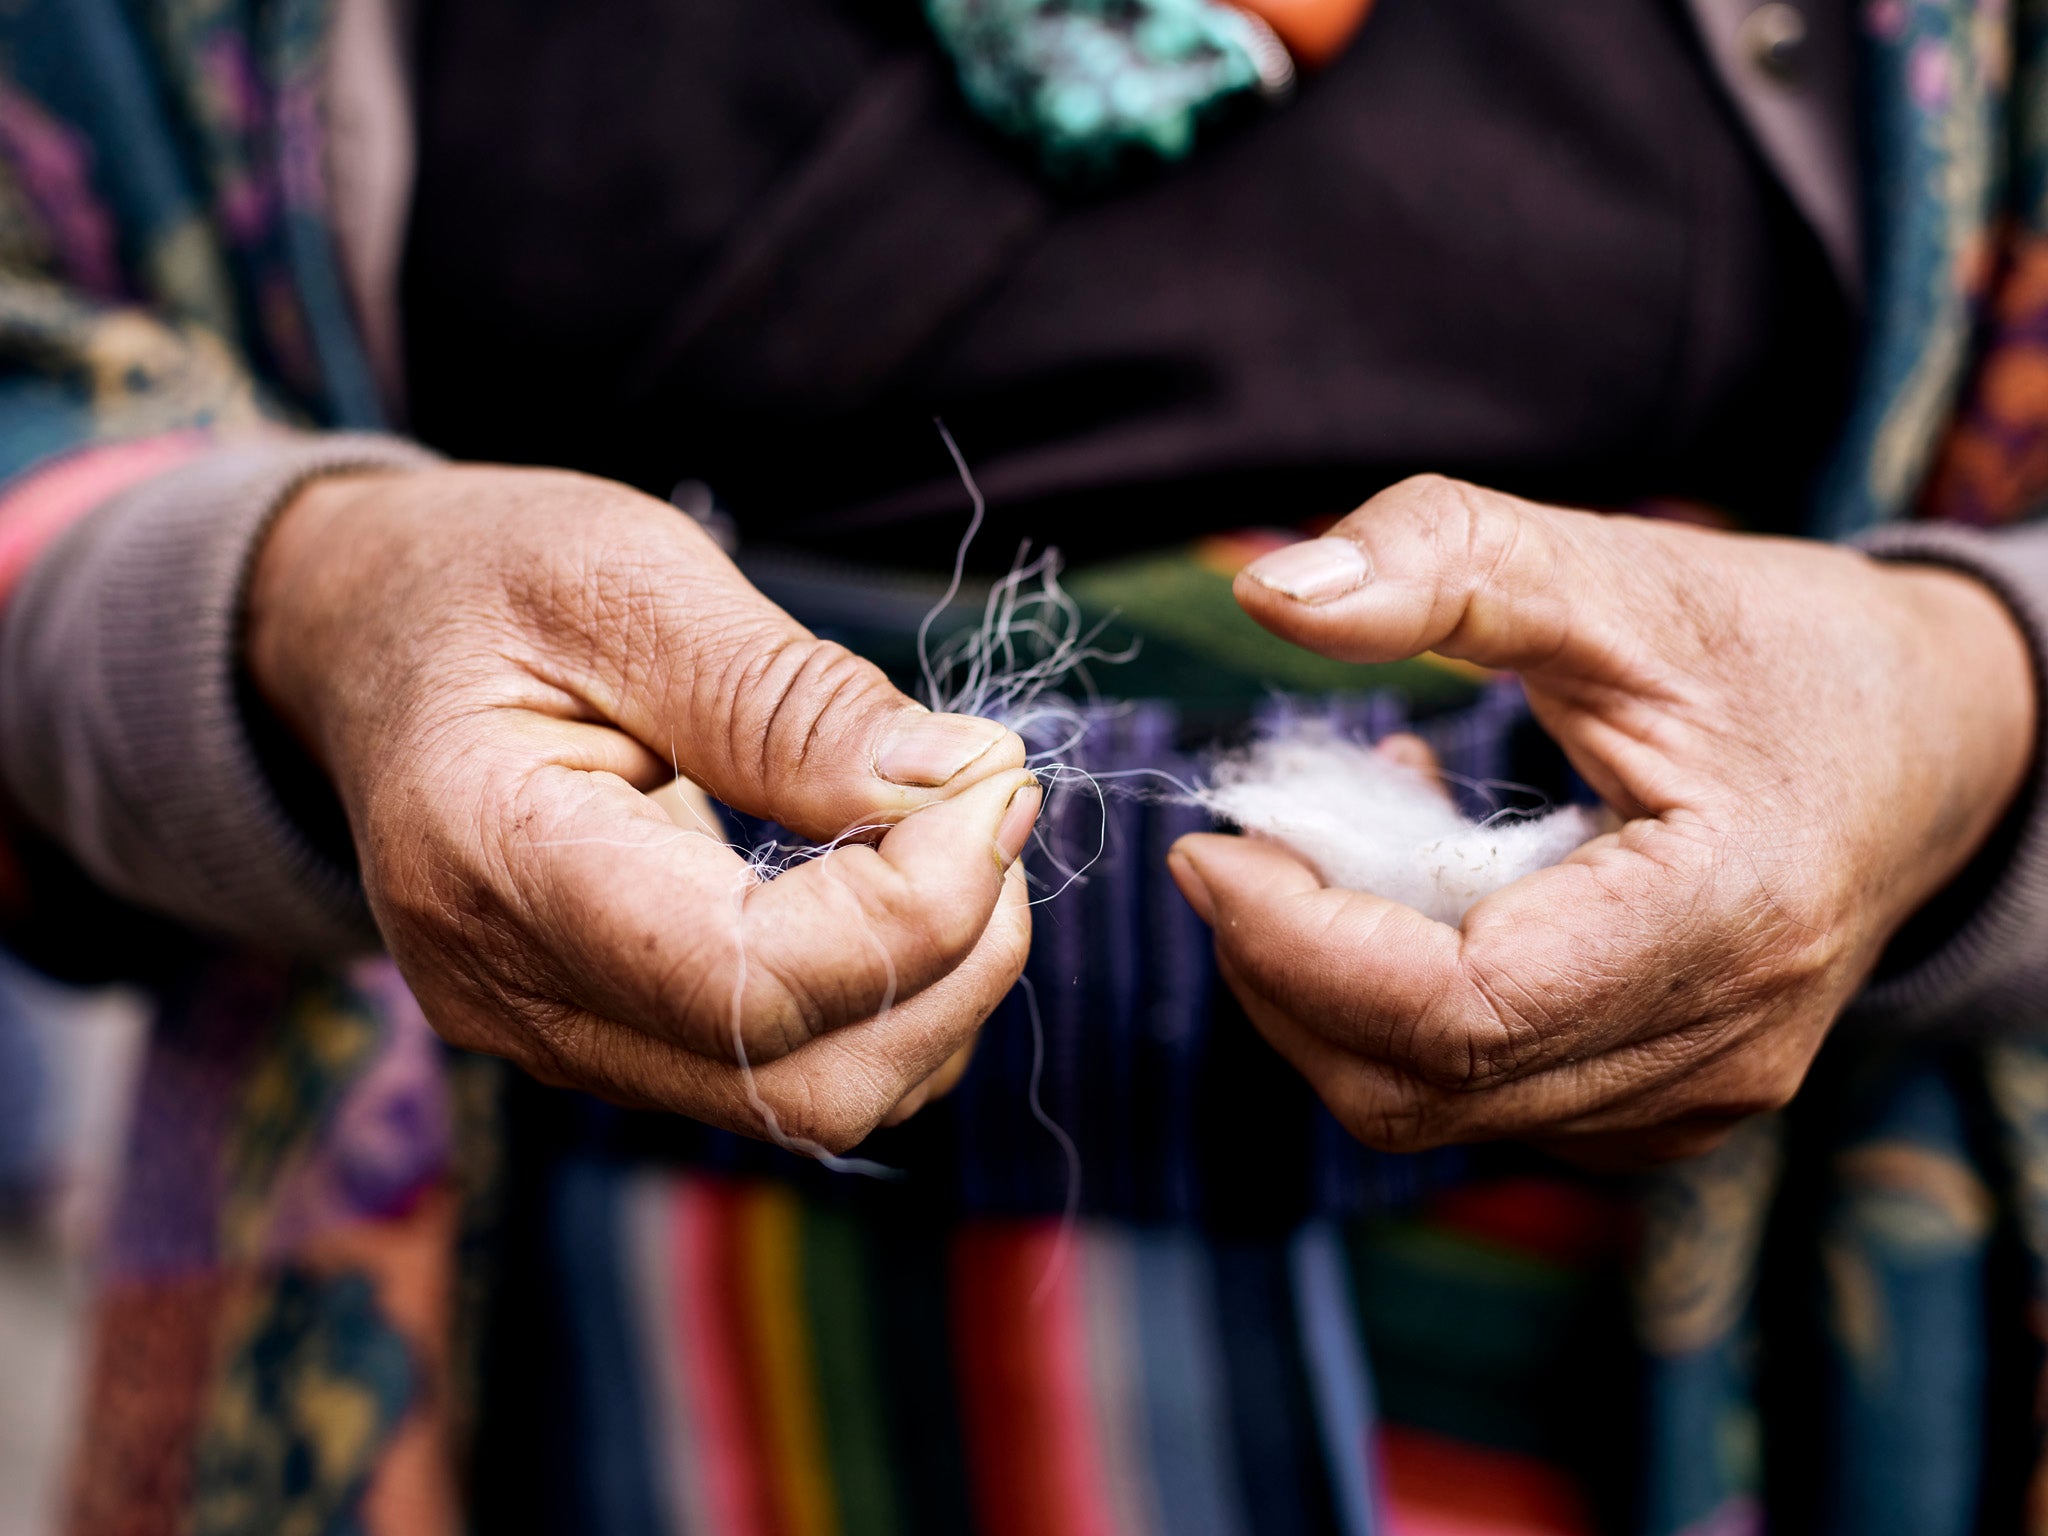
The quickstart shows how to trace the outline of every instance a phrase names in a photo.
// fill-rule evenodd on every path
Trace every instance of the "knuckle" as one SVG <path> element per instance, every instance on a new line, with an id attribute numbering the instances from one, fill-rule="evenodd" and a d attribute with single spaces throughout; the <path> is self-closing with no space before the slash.
<path id="1" fill-rule="evenodd" d="M 416 986 L 413 990 L 428 1023 L 441 1040 L 458 1050 L 510 1059 L 504 1019 L 496 1010 L 476 1007 L 467 1000 L 449 1000 L 438 995 L 434 989 Z"/>
<path id="2" fill-rule="evenodd" d="M 876 1094 L 860 1092 L 849 1080 L 821 1084 L 811 1073 L 797 1073 L 775 1093 L 769 1105 L 785 1138 L 814 1144 L 837 1156 L 859 1145 L 880 1121 L 883 1108 L 865 1109 L 865 1102 L 886 1103 Z"/>
<path id="3" fill-rule="evenodd" d="M 1772 1114 L 1785 1109 L 1798 1094 L 1800 1080 L 1778 1073 L 1773 1073 L 1759 1079 L 1745 1082 L 1733 1090 L 1718 1096 L 1713 1108 L 1715 1115 L 1732 1123 L 1763 1115 Z"/>
<path id="4" fill-rule="evenodd" d="M 1432 1144 L 1419 1117 L 1409 1111 L 1391 1107 L 1378 1107 L 1361 1112 L 1347 1121 L 1347 1128 L 1356 1139 L 1372 1150 L 1387 1153 L 1413 1153 L 1428 1150 Z"/>
<path id="5" fill-rule="evenodd" d="M 1776 1113 L 1789 1107 L 1794 1100 L 1803 1085 L 1803 1078 L 1796 1076 L 1783 1076 L 1771 1082 L 1764 1093 L 1760 1095 L 1751 1114 L 1765 1114 Z"/>
<path id="6" fill-rule="evenodd" d="M 571 1008 L 532 998 L 510 996 L 499 1000 L 498 1009 L 503 1022 L 497 1027 L 484 1026 L 474 1047 L 443 1032 L 446 1039 L 502 1057 L 546 1086 L 603 1088 L 605 1081 L 588 1058 L 588 1034 L 583 1017 Z"/>
<path id="7" fill-rule="evenodd" d="M 907 880 L 898 878 L 888 882 L 883 896 L 886 920 L 901 939 L 900 955 L 906 966 L 921 975 L 947 970 L 974 947 L 987 927 L 989 912 L 979 903 L 956 899 L 935 901 Z"/>
<path id="8" fill-rule="evenodd" d="M 1417 1032 L 1418 1044 L 1428 1041 L 1428 1048 L 1417 1050 L 1412 1068 L 1432 1086 L 1463 1092 L 1475 1092 L 1524 1075 L 1550 1057 L 1547 1039 L 1554 1033 L 1544 1008 L 1523 984 L 1482 960 L 1469 961 L 1462 979 L 1444 987 L 1425 1015 Z"/>
<path id="9" fill-rule="evenodd" d="M 840 776 L 845 744 L 832 729 L 834 721 L 893 691 L 875 666 L 842 646 L 798 632 L 736 654 L 716 683 L 718 696 L 732 703 L 735 714 L 734 742 L 751 741 L 754 747 L 753 769 L 763 784 L 816 771 Z"/>
<path id="10" fill-rule="evenodd" d="M 1522 521 L 1503 498 L 1468 482 L 1437 474 L 1423 474 L 1402 482 L 1401 490 L 1445 555 L 1456 554 L 1459 566 L 1478 573 L 1496 565 L 1520 535 Z"/>
<path id="11" fill-rule="evenodd" d="M 856 1118 L 832 1117 L 821 1123 L 811 1138 L 835 1156 L 841 1156 L 851 1152 L 860 1146 L 880 1122 L 881 1116 L 864 1114 Z"/>
<path id="12" fill-rule="evenodd" d="M 1442 1144 L 1442 1138 L 1425 1105 L 1415 1093 L 1388 1085 L 1384 1080 L 1354 1081 L 1331 1108 L 1350 1135 L 1372 1150 L 1389 1153 L 1410 1153 L 1423 1151 Z"/>
<path id="13" fill-rule="evenodd" d="M 1795 1041 L 1796 1029 L 1789 1029 L 1784 1020 L 1751 1019 L 1735 1029 L 1761 1030 L 1761 1034 L 1752 1033 L 1747 1044 L 1739 1044 L 1717 1064 L 1681 1086 L 1677 1112 L 1666 1117 L 1666 1125 L 1731 1128 L 1747 1120 L 1777 1113 L 1792 1103 L 1803 1085 L 1811 1050 Z"/>
<path id="14" fill-rule="evenodd" d="M 844 1006 L 833 987 L 820 985 L 819 981 L 791 971 L 778 961 L 762 960 L 750 968 L 739 984 L 743 989 L 736 1007 L 717 1005 L 714 994 L 703 1016 L 710 1020 L 718 1054 L 737 1063 L 742 1059 L 756 1065 L 783 1058 L 823 1033 L 836 1020 L 855 1011 Z"/>
<path id="15" fill-rule="evenodd" d="M 866 969 L 893 969 L 898 980 L 918 987 L 950 972 L 978 946 L 992 921 L 991 898 L 971 898 L 960 892 L 936 893 L 875 856 L 866 860 L 869 877 L 859 894 L 842 881 L 845 909 L 842 926 L 850 933 L 865 933 L 853 952 L 865 957 Z M 1006 941 L 1020 953 L 1028 943 L 1028 926 L 1005 924 Z"/>
<path id="16" fill-rule="evenodd" d="M 695 943 L 685 944 L 653 972 L 648 981 L 648 1012 L 673 1039 L 720 1060 L 736 1060 L 738 1045 L 733 1034 L 737 1023 L 749 1054 L 763 1061 L 780 1054 L 780 1033 L 770 1033 L 757 1042 L 751 1009 L 759 1006 L 753 970 L 743 970 L 730 930 L 722 928 Z M 738 998 L 739 1010 L 735 1013 L 735 991 L 743 987 Z M 722 938 L 729 953 L 718 952 Z"/>
<path id="17" fill-rule="evenodd" d="M 1818 910 L 1808 913 L 1793 911 L 1784 897 L 1765 891 L 1760 898 L 1769 905 L 1769 916 L 1757 946 L 1754 964 L 1768 991 L 1784 998 L 1806 999 L 1829 991 L 1841 970 L 1851 946 L 1846 934 Z"/>
<path id="18" fill-rule="evenodd" d="M 1473 512 L 1475 488 L 1468 483 L 1439 473 L 1421 473 L 1402 480 L 1394 488 L 1394 493 L 1406 504 L 1413 507 L 1433 528 L 1443 528 L 1448 520 L 1456 520 L 1461 527 Z"/>

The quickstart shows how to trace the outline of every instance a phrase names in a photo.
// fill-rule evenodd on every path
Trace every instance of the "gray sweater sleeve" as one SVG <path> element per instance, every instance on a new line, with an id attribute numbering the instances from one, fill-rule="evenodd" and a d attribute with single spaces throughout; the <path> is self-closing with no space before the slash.
<path id="1" fill-rule="evenodd" d="M 219 935 L 289 954 L 341 954 L 372 947 L 376 935 L 353 873 L 317 851 L 282 805 L 262 766 L 238 701 L 239 633 L 253 553 L 270 521 L 306 481 L 328 472 L 430 465 L 434 456 L 397 438 L 333 433 L 224 447 L 115 496 L 82 519 L 37 560 L 0 618 L 0 779 L 17 808 L 111 893 Z"/>
<path id="2" fill-rule="evenodd" d="M 2042 704 L 2033 765 L 2013 813 L 1972 868 L 1909 927 L 1895 948 L 1911 951 L 1903 960 L 1896 953 L 1850 1011 L 1849 1018 L 1896 1029 L 2048 1037 L 2048 837 L 2048 525 L 1990 531 L 1935 524 L 1889 526 L 1862 540 L 1864 549 L 1883 559 L 1947 567 L 1983 581 L 2006 603 L 2025 635 Z M 1968 668 L 1971 658 L 1957 657 L 1956 668 Z"/>

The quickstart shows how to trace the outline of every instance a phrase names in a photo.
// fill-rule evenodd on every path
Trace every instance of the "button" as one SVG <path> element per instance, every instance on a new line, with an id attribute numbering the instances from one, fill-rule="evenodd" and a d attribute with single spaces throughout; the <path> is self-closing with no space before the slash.
<path id="1" fill-rule="evenodd" d="M 1788 81 L 1797 74 L 1808 33 L 1807 23 L 1799 8 L 1789 3 L 1767 3 L 1750 12 L 1739 26 L 1738 41 L 1749 62 L 1761 72 L 1779 81 Z"/>

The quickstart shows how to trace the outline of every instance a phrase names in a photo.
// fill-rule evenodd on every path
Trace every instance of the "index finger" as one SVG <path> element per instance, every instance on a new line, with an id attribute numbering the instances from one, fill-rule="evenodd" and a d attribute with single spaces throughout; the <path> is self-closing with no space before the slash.
<path id="1" fill-rule="evenodd" d="M 1037 808 L 1036 780 L 1022 770 L 1001 774 L 906 817 L 872 842 L 847 843 L 766 880 L 739 852 L 713 837 L 679 829 L 622 781 L 548 768 L 527 795 L 547 808 L 515 820 L 504 844 L 502 881 L 552 985 L 578 1007 L 706 1055 L 769 1061 L 828 1031 L 871 1017 L 949 975 L 975 947 L 993 914 L 1004 877 Z"/>

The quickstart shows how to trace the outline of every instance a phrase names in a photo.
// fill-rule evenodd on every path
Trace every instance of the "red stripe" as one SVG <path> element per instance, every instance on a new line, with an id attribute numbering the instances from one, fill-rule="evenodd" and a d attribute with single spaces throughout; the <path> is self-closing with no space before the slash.
<path id="1" fill-rule="evenodd" d="M 759 1405 L 754 1401 L 735 1284 L 738 1195 L 730 1188 L 692 1179 L 678 1181 L 675 1198 L 676 1333 L 681 1355 L 677 1373 L 690 1398 L 701 1445 L 700 1481 L 720 1536 L 773 1536 L 777 1529 L 766 1500 L 768 1481 L 761 1434 Z"/>
<path id="2" fill-rule="evenodd" d="M 1055 1223 L 983 1225 L 963 1233 L 955 1248 L 952 1279 L 953 1332 L 978 1524 L 987 1536 L 1112 1536 L 1114 1529 L 1099 1453 L 1102 1438 L 1090 1390 L 1079 1262 L 1070 1254 L 1038 1301 L 1033 1300 L 1058 1239 Z"/>
<path id="3" fill-rule="evenodd" d="M 184 463 L 205 451 L 209 440 L 199 432 L 180 432 L 81 449 L 44 463 L 16 480 L 0 497 L 0 606 L 4 603 L 43 550 L 77 520 L 122 491 Z"/>
<path id="4" fill-rule="evenodd" d="M 1590 1536 L 1595 1527 L 1575 1483 L 1564 1470 L 1535 1458 L 1471 1444 L 1407 1427 L 1382 1425 L 1379 1446 L 1390 1536 Z"/>
<path id="5" fill-rule="evenodd" d="M 1632 1202 L 1559 1179 L 1519 1177 L 1455 1187 L 1433 1196 L 1427 1206 L 1427 1224 L 1479 1239 L 1568 1268 L 1578 1269 L 1615 1261 L 1628 1252 L 1634 1218 Z"/>

